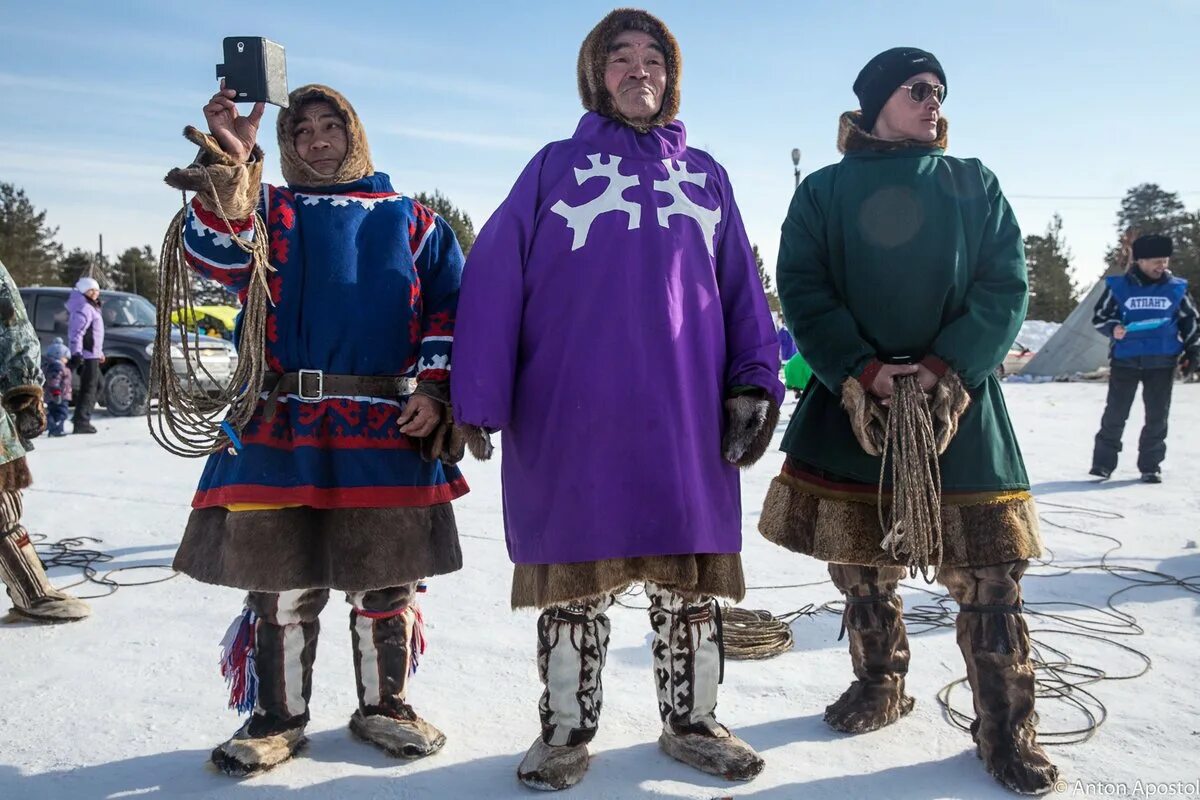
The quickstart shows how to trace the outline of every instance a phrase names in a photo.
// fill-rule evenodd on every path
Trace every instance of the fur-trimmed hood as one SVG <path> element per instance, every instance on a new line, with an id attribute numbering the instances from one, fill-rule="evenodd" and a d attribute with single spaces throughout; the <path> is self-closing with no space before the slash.
<path id="1" fill-rule="evenodd" d="M 354 181 L 375 173 L 366 136 L 359 118 L 351 104 L 338 92 L 324 85 L 310 84 L 296 89 L 290 93 L 288 107 L 281 109 L 277 118 L 277 133 L 281 156 L 281 168 L 283 176 L 289 184 L 310 187 L 330 186 Z M 293 129 L 296 113 L 307 101 L 322 100 L 331 104 L 343 118 L 346 124 L 347 150 L 344 160 L 333 176 L 322 175 L 314 170 L 300 158 L 294 144 Z"/>
<path id="2" fill-rule="evenodd" d="M 643 10 L 619 7 L 611 12 L 595 26 L 582 43 L 578 58 L 577 75 L 580 98 L 585 108 L 621 122 L 643 133 L 670 124 L 679 113 L 682 58 L 677 41 L 660 19 Z M 619 34 L 628 30 L 640 31 L 652 36 L 662 48 L 666 59 L 667 79 L 660 111 L 646 123 L 636 123 L 621 115 L 605 85 L 604 77 L 609 46 Z"/>
<path id="3" fill-rule="evenodd" d="M 862 111 L 847 111 L 840 116 L 837 146 L 839 153 L 868 151 L 885 152 L 906 149 L 915 147 L 944 149 L 948 148 L 948 120 L 944 117 L 940 117 L 937 124 L 937 136 L 933 141 L 927 142 L 912 140 L 891 141 L 879 138 L 864 130 L 860 126 Z"/>

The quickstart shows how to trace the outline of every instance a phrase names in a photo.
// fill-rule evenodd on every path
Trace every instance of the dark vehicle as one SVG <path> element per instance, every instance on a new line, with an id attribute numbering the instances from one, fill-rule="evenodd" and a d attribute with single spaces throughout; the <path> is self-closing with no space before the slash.
<path id="1" fill-rule="evenodd" d="M 98 401 L 115 417 L 145 414 L 149 403 L 148 388 L 149 362 L 154 346 L 156 311 L 154 305 L 141 295 L 106 290 L 101 296 L 101 311 L 105 327 L 104 350 L 106 360 L 101 366 L 102 375 Z M 39 287 L 20 289 L 20 294 L 43 348 L 60 336 L 66 344 L 68 336 L 68 314 L 65 304 L 72 290 L 67 288 Z M 189 347 L 198 349 L 200 362 L 216 382 L 225 382 L 237 365 L 237 354 L 230 343 L 220 338 L 200 335 L 198 343 L 194 335 L 189 335 Z M 172 359 L 178 375 L 185 371 L 179 331 L 173 331 Z M 78 375 L 74 384 L 78 391 Z"/>

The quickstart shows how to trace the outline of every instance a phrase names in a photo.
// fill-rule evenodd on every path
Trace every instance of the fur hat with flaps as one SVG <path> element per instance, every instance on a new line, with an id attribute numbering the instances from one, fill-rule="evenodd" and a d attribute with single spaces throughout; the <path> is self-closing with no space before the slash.
<path id="1" fill-rule="evenodd" d="M 682 57 L 677 41 L 662 21 L 649 13 L 638 9 L 620 8 L 609 13 L 586 37 L 580 49 L 577 72 L 579 91 L 583 106 L 587 109 L 619 121 L 644 133 L 653 128 L 670 124 L 678 114 L 680 99 L 679 87 L 682 67 Z M 661 107 L 657 114 L 647 122 L 634 122 L 624 117 L 617 109 L 614 99 L 606 88 L 604 80 L 610 46 L 617 35 L 627 31 L 640 31 L 653 37 L 662 49 L 666 60 L 667 79 Z"/>
<path id="2" fill-rule="evenodd" d="M 277 118 L 277 132 L 281 155 L 281 168 L 283 176 L 289 184 L 307 187 L 329 186 L 354 181 L 374 173 L 366 136 L 359 118 L 351 104 L 338 92 L 326 86 L 315 84 L 309 84 L 290 92 L 288 107 L 281 109 Z M 301 159 L 295 147 L 293 130 L 299 112 L 304 105 L 313 101 L 326 101 L 342 116 L 346 127 L 347 149 L 343 162 L 333 175 L 321 175 Z"/>

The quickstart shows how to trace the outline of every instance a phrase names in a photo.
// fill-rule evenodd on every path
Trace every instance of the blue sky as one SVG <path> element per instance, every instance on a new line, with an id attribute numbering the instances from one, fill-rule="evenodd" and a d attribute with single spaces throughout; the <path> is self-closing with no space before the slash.
<path id="1" fill-rule="evenodd" d="M 441 189 L 482 224 L 505 195 L 524 164 L 545 142 L 569 136 L 581 112 L 575 86 L 575 61 L 580 41 L 612 4 L 593 2 L 366 3 L 362 2 L 28 2 L 0 0 L 0 179 L 21 185 L 58 228 L 64 245 L 93 248 L 101 232 L 108 252 L 149 243 L 156 249 L 180 199 L 160 181 L 169 167 L 190 161 L 194 150 L 178 135 L 184 124 L 203 124 L 200 108 L 215 88 L 214 67 L 225 35 L 264 35 L 287 46 L 290 85 L 325 82 L 346 93 L 364 121 L 377 168 L 389 173 L 401 192 Z M 1192 0 L 1058 0 L 921 4 L 889 2 L 695 2 L 647 3 L 672 28 L 684 52 L 682 111 L 691 144 L 708 150 L 727 167 L 751 237 L 773 265 L 781 222 L 792 192 L 790 150 L 799 146 L 805 173 L 839 159 L 834 143 L 838 114 L 857 105 L 850 87 L 859 68 L 877 51 L 900 44 L 933 50 L 947 69 L 951 154 L 979 157 L 997 173 L 1026 232 L 1043 232 L 1053 212 L 1060 211 L 1078 277 L 1090 281 L 1102 271 L 1101 256 L 1113 239 L 1118 198 L 1133 184 L 1149 180 L 1181 194 L 1189 209 L 1200 207 L 1200 160 L 1193 145 L 1200 127 L 1200 3 Z M 272 109 L 259 136 L 268 154 L 267 179 L 279 181 Z"/>

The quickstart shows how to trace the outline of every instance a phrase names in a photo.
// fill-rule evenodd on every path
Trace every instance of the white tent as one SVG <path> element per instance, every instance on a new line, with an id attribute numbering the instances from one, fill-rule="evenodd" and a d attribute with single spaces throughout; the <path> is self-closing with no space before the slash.
<path id="1" fill-rule="evenodd" d="M 1107 364 L 1109 357 L 1109 341 L 1095 330 L 1092 321 L 1095 306 L 1103 293 L 1105 284 L 1103 280 L 1097 282 L 1056 332 L 1036 354 L 1022 371 L 1021 375 L 1033 377 L 1061 377 L 1093 372 Z"/>

